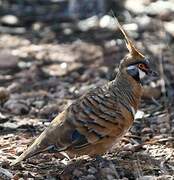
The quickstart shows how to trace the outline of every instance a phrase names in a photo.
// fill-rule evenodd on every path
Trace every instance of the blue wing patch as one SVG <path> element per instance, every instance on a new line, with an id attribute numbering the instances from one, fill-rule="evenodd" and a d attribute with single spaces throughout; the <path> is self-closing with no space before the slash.
<path id="1" fill-rule="evenodd" d="M 80 148 L 86 146 L 88 143 L 89 145 L 89 143 L 84 135 L 80 134 L 76 129 L 72 134 L 71 139 L 74 147 L 76 148 Z"/>

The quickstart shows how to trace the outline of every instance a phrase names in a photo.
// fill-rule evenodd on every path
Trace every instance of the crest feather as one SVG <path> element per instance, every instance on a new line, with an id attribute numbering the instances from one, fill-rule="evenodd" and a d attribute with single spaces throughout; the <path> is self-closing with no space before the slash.
<path id="1" fill-rule="evenodd" d="M 144 55 L 138 51 L 138 50 L 134 45 L 133 43 L 129 38 L 126 32 L 121 25 L 118 20 L 115 16 L 113 13 L 113 15 L 114 17 L 118 26 L 118 27 L 123 35 L 126 41 L 126 43 L 127 49 L 128 49 L 130 54 L 135 57 L 144 57 Z"/>

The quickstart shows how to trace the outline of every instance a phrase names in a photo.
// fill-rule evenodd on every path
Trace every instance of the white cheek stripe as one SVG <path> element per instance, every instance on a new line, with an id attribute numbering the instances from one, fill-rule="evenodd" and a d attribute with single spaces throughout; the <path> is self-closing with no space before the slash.
<path id="1" fill-rule="evenodd" d="M 128 70 L 135 69 L 137 68 L 133 65 L 132 66 L 128 66 L 127 68 Z"/>
<path id="2" fill-rule="evenodd" d="M 131 106 L 131 111 L 132 109 L 133 116 L 135 116 L 136 112 L 133 106 Z"/>
<path id="3" fill-rule="evenodd" d="M 145 72 L 144 72 L 140 69 L 138 67 L 139 74 L 139 78 L 142 79 L 146 76 Z"/>

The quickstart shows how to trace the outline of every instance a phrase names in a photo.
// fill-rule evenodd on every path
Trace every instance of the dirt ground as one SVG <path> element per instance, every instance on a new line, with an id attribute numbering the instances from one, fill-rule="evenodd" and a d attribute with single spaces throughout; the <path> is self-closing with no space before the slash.
<path id="1" fill-rule="evenodd" d="M 174 179 L 174 86 L 174 23 L 171 17 L 174 13 L 174 11 L 171 6 L 172 1 L 137 1 L 140 3 L 130 5 L 131 0 L 127 0 L 120 11 L 116 13 L 121 22 L 131 38 L 135 41 L 136 45 L 143 53 L 149 57 L 152 65 L 159 72 L 159 77 L 155 78 L 146 78 L 144 81 L 144 93 L 140 107 L 133 126 L 122 140 L 119 145 L 117 145 L 100 159 L 92 159 L 88 157 L 82 157 L 68 161 L 55 154 L 41 154 L 27 160 L 21 164 L 15 167 L 10 167 L 10 162 L 20 155 L 33 140 L 38 135 L 49 125 L 50 121 L 66 107 L 85 92 L 114 78 L 117 72 L 119 63 L 127 52 L 124 42 L 118 29 L 112 23 L 113 17 L 103 15 L 99 17 L 93 16 L 85 20 L 66 20 L 62 18 L 60 22 L 56 21 L 54 16 L 55 10 L 52 6 L 41 5 L 33 0 L 34 6 L 30 7 L 30 3 L 18 4 L 14 1 L 8 1 L 0 6 L 1 12 L 0 17 L 0 179 L 60 179 L 67 180 L 71 179 L 80 180 L 90 180 L 135 179 L 146 180 L 157 179 L 161 180 L 165 179 L 170 180 Z M 38 15 L 36 7 L 48 16 Z M 7 11 L 13 13 L 13 17 L 7 16 Z M 144 12 L 140 12 L 140 6 L 144 6 Z M 164 4 L 160 6 L 161 2 L 170 3 L 164 6 Z M 154 11 L 153 6 L 157 8 Z"/>

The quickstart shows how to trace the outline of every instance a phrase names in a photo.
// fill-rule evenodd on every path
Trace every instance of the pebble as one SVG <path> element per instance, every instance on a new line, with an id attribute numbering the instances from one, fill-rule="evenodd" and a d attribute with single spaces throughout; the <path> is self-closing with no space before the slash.
<path id="1" fill-rule="evenodd" d="M 12 55 L 10 51 L 8 50 L 1 50 L 0 53 L 0 69 L 5 70 L 3 69 L 13 70 L 17 68 L 18 58 L 16 56 Z"/>
<path id="2" fill-rule="evenodd" d="M 155 1 L 157 2 L 150 3 L 150 5 L 145 8 L 146 13 L 150 15 L 159 15 L 168 12 L 168 13 L 170 12 L 174 12 L 174 9 L 173 2 L 169 1 Z"/>
<path id="3" fill-rule="evenodd" d="M 161 20 L 171 20 L 173 16 L 174 10 L 173 2 L 171 1 L 163 1 L 159 0 L 154 2 L 148 3 L 147 0 L 141 0 L 143 1 L 135 0 L 127 0 L 125 3 L 125 7 L 130 11 L 138 15 L 142 14 L 145 15 L 156 16 L 160 17 Z"/>
<path id="4" fill-rule="evenodd" d="M 173 20 L 172 16 L 173 18 L 174 12 L 171 12 L 167 10 L 164 11 L 162 11 L 159 15 L 160 19 L 163 21 L 172 21 Z"/>
<path id="5" fill-rule="evenodd" d="M 94 174 L 98 171 L 93 167 L 90 167 L 88 170 L 89 173 Z"/>
<path id="6" fill-rule="evenodd" d="M 2 126 L 1 124 L 1 127 L 6 128 L 13 129 L 17 129 L 18 127 L 19 126 L 15 123 L 11 122 L 5 122 L 5 124 L 4 122 Z"/>
<path id="7" fill-rule="evenodd" d="M 48 118 L 53 114 L 57 114 L 59 109 L 59 106 L 56 104 L 49 104 L 45 106 L 40 110 L 39 114 L 40 114 L 42 118 Z"/>
<path id="8" fill-rule="evenodd" d="M 174 37 L 174 21 L 169 21 L 171 22 L 164 22 L 164 27 L 167 32 L 173 37 Z"/>
<path id="9" fill-rule="evenodd" d="M 43 100 L 37 100 L 32 103 L 32 104 L 35 108 L 40 109 L 45 105 L 45 101 Z"/>
<path id="10" fill-rule="evenodd" d="M 20 84 L 17 82 L 12 82 L 12 84 L 10 84 L 7 88 L 7 90 L 11 93 L 16 93 L 20 91 L 22 89 L 21 84 Z"/>
<path id="11" fill-rule="evenodd" d="M 150 132 L 150 134 L 154 132 L 151 130 L 151 128 L 146 127 L 142 129 L 141 133 L 144 134 L 149 134 Z"/>
<path id="12" fill-rule="evenodd" d="M 83 175 L 82 171 L 81 171 L 77 169 L 76 168 L 73 172 L 73 174 L 74 176 L 79 177 Z"/>
<path id="13" fill-rule="evenodd" d="M 97 16 L 93 16 L 84 20 L 79 21 L 78 24 L 78 28 L 82 31 L 86 31 L 97 26 L 95 25 L 98 24 L 98 17 Z"/>
<path id="14" fill-rule="evenodd" d="M 19 100 L 9 99 L 4 105 L 4 107 L 10 111 L 10 112 L 15 114 L 17 115 L 21 115 L 28 114 L 29 110 L 29 108 L 25 101 L 23 100 Z"/>
<path id="15" fill-rule="evenodd" d="M 8 171 L 10 170 L 5 169 L 0 167 L 0 179 L 2 179 L 9 180 L 13 178 L 13 176 L 11 172 Z"/>
<path id="16" fill-rule="evenodd" d="M 152 176 L 148 175 L 150 176 L 146 175 L 148 176 L 142 176 L 135 179 L 138 180 L 157 180 L 156 176 Z"/>
<path id="17" fill-rule="evenodd" d="M 12 15 L 8 14 L 10 15 L 6 15 L 1 18 L 1 22 L 4 24 L 9 25 L 17 25 L 19 22 L 19 18 L 18 20 L 17 16 Z"/>
<path id="18" fill-rule="evenodd" d="M 145 10 L 145 4 L 144 6 L 143 1 L 137 0 L 129 0 L 125 1 L 125 8 L 136 14 L 143 14 Z"/>
<path id="19" fill-rule="evenodd" d="M 114 17 L 113 19 L 113 17 L 108 15 L 104 15 L 100 20 L 99 22 L 99 26 L 102 28 L 107 28 L 112 29 L 112 30 L 116 28 L 116 21 Z"/>
<path id="20" fill-rule="evenodd" d="M 112 175 L 108 175 L 106 176 L 107 180 L 111 180 L 115 179 Z"/>
<path id="21" fill-rule="evenodd" d="M 138 110 L 135 115 L 134 119 L 142 119 L 144 117 L 145 113 L 143 111 L 139 110 Z"/>
<path id="22" fill-rule="evenodd" d="M 127 24 L 124 24 L 123 27 L 127 32 L 134 31 L 138 31 L 138 25 L 135 23 L 131 23 Z"/>
<path id="23" fill-rule="evenodd" d="M 96 180 L 96 177 L 93 175 L 90 174 L 86 176 L 86 180 Z"/>
<path id="24" fill-rule="evenodd" d="M 149 26 L 151 25 L 151 18 L 146 15 L 140 15 L 142 16 L 137 16 L 135 19 L 136 23 L 138 24 L 140 32 L 141 31 L 149 30 L 153 27 Z"/>

